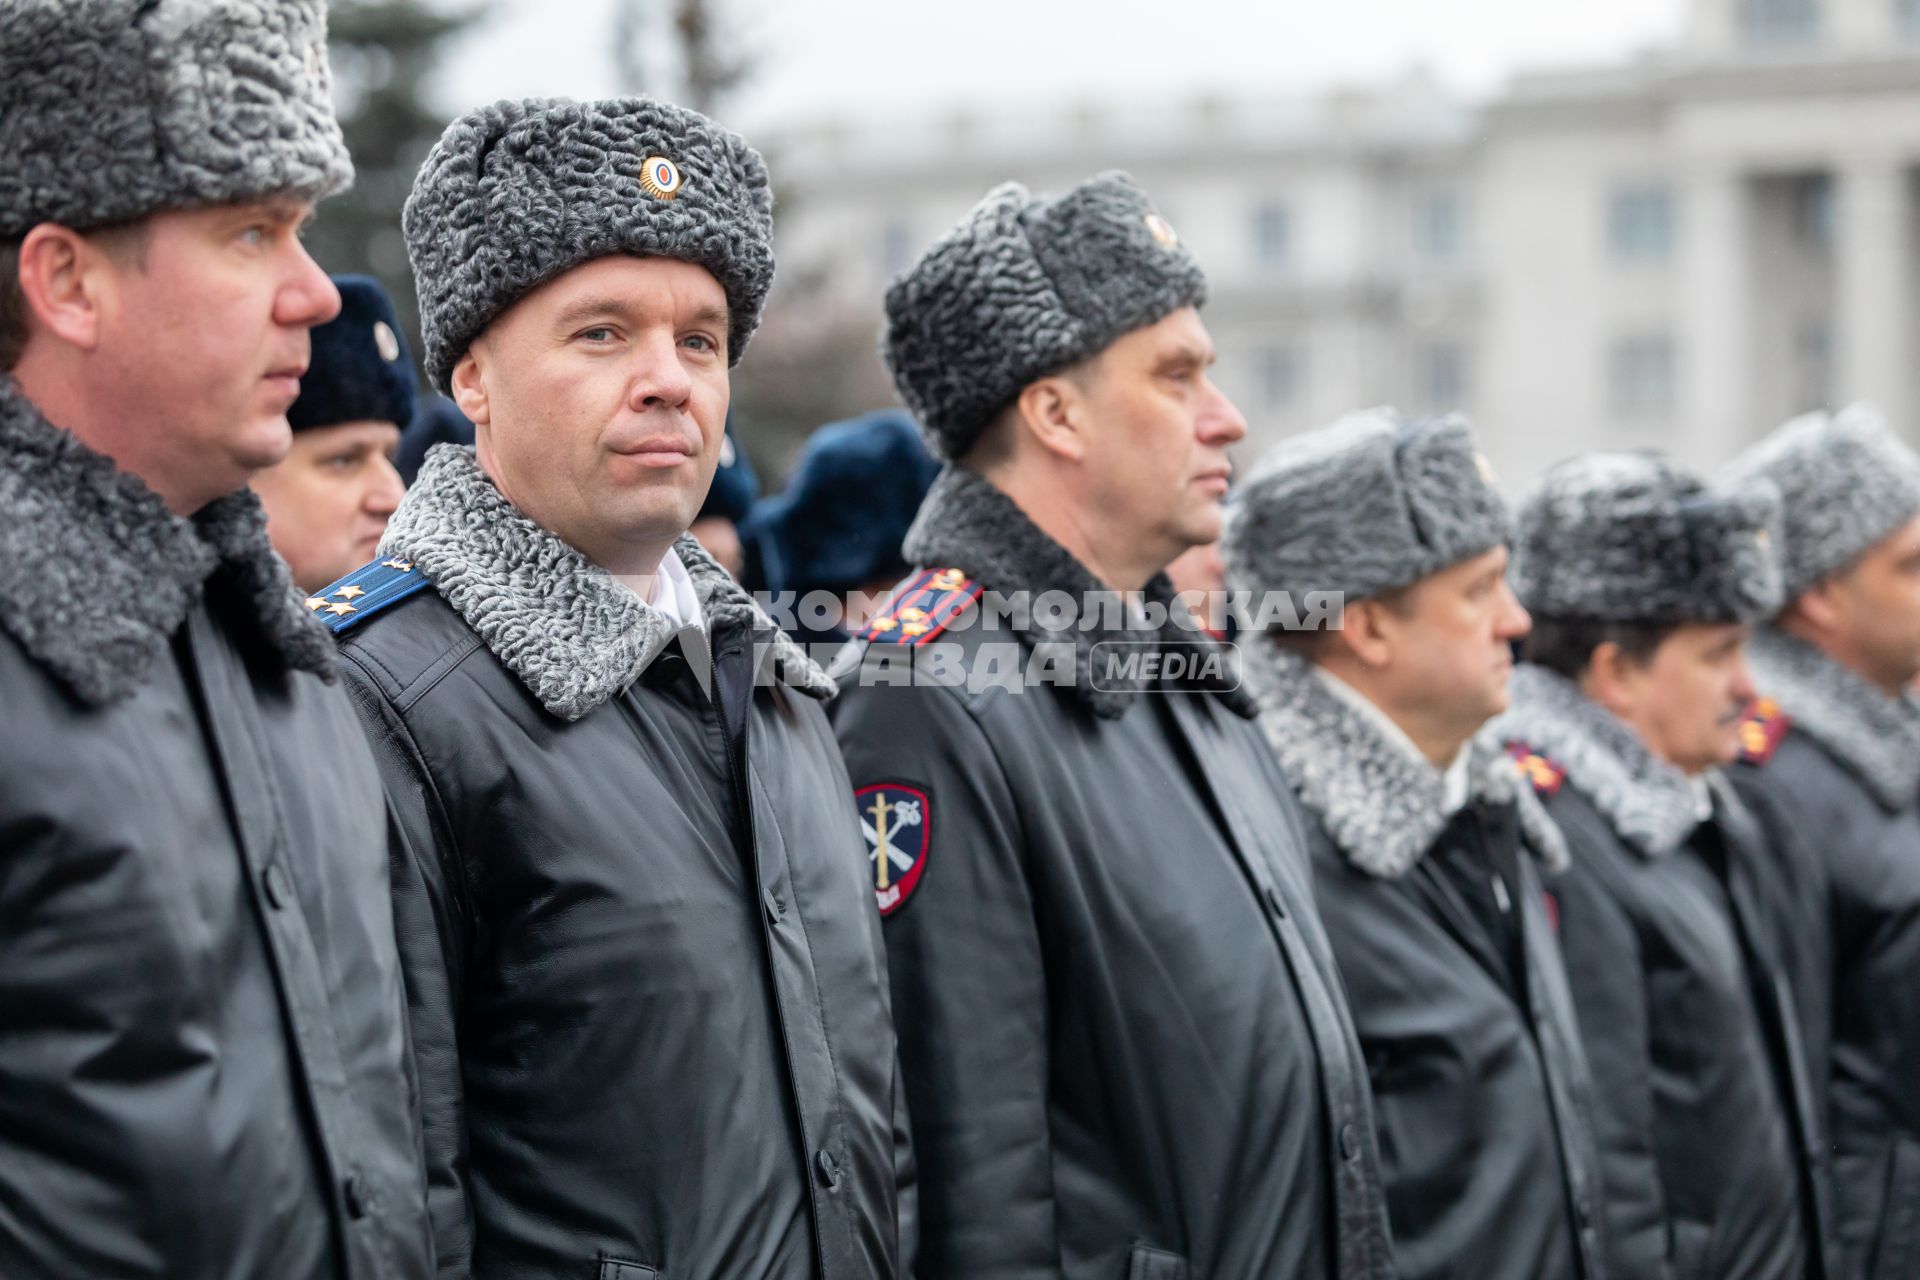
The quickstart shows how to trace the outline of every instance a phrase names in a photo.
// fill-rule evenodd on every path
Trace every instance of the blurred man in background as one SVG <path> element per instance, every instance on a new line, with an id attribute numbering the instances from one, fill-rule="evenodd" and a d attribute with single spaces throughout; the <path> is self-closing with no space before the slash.
<path id="1" fill-rule="evenodd" d="M 757 590 L 791 594 L 796 613 L 791 635 L 804 643 L 839 644 L 867 625 L 867 607 L 901 579 L 908 567 L 901 543 L 939 469 L 911 418 L 896 410 L 883 410 L 821 428 L 808 437 L 785 490 L 756 504 L 743 530 L 750 578 Z M 805 601 L 816 592 L 835 596 L 840 611 L 817 618 Z"/>
<path id="2" fill-rule="evenodd" d="M 312 332 L 310 364 L 287 416 L 294 434 L 288 457 L 251 479 L 267 513 L 269 535 L 301 591 L 312 594 L 370 559 L 405 489 L 391 461 L 412 418 L 418 382 L 392 303 L 376 280 L 357 276 L 334 277 L 341 299 L 341 314 Z"/>
<path id="3" fill-rule="evenodd" d="M 1305 811 L 1318 902 L 1346 987 L 1373 1088 L 1397 1274 L 1404 1280 L 1597 1280 L 1604 1275 L 1601 1178 L 1591 1121 L 1595 1102 L 1566 977 L 1540 889 L 1541 867 L 1565 869 L 1567 846 L 1498 743 L 1480 730 L 1506 706 L 1512 644 L 1530 624 L 1505 581 L 1511 523 L 1490 469 L 1463 419 L 1409 420 L 1376 409 L 1276 445 L 1236 496 L 1224 541 L 1235 587 L 1261 595 L 1337 593 L 1343 606 L 1327 627 L 1241 634 L 1241 654 L 1268 736 Z"/>
<path id="4" fill-rule="evenodd" d="M 1742 761 L 1730 776 L 1777 844 L 1790 912 L 1784 928 L 1795 962 L 1796 993 L 1806 1006 L 1809 1049 L 1827 1093 L 1839 1244 L 1849 1277 L 1904 1280 L 1920 1274 L 1920 894 L 1920 702 L 1909 687 L 1920 670 L 1920 460 L 1871 409 L 1856 407 L 1835 415 L 1817 414 L 1791 422 L 1735 462 L 1733 480 L 1771 482 L 1783 495 L 1778 547 L 1786 605 L 1756 635 L 1751 648 L 1756 687 L 1763 698 L 1742 727 Z"/>
<path id="5" fill-rule="evenodd" d="M 759 494 L 759 479 L 748 455 L 739 442 L 729 412 L 713 481 L 689 532 L 728 573 L 751 590 L 759 589 L 759 584 L 750 578 L 748 556 L 744 548 L 740 526 L 747 518 Z"/>
<path id="6" fill-rule="evenodd" d="M 1826 1274 L 1827 1206 L 1824 1123 L 1775 923 L 1767 839 L 1719 772 L 1738 755 L 1740 715 L 1754 692 L 1743 654 L 1749 626 L 1778 607 L 1781 586 L 1768 535 L 1778 507 L 1772 488 L 1718 492 L 1655 454 L 1590 454 L 1553 467 L 1518 511 L 1513 583 L 1535 621 L 1512 685 L 1512 708 L 1497 725 L 1568 841 L 1571 865 L 1547 880 L 1597 1092 L 1597 1121 L 1616 1274 L 1813 1279 Z"/>

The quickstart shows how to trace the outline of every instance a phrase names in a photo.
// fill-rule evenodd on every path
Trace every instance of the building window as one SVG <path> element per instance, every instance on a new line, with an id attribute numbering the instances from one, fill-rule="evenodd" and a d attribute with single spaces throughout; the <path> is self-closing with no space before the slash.
<path id="1" fill-rule="evenodd" d="M 1420 363 L 1421 386 L 1425 404 L 1429 412 L 1444 413 L 1460 410 L 1465 403 L 1468 387 L 1466 356 L 1462 347 L 1455 343 L 1437 343 L 1426 347 L 1421 354 Z"/>
<path id="2" fill-rule="evenodd" d="M 1255 260 L 1262 266 L 1275 267 L 1285 265 L 1290 257 L 1292 233 L 1290 210 L 1283 204 L 1266 203 L 1255 207 L 1252 226 Z"/>
<path id="3" fill-rule="evenodd" d="M 1821 18 L 1819 0 L 1741 0 L 1741 24 L 1747 43 L 1757 46 L 1774 47 L 1803 45 L 1815 41 L 1819 34 Z"/>
<path id="4" fill-rule="evenodd" d="M 1256 353 L 1254 365 L 1258 382 L 1257 392 L 1264 407 L 1271 410 L 1287 408 L 1295 404 L 1301 394 L 1302 362 L 1298 351 L 1291 347 L 1266 347 Z"/>
<path id="5" fill-rule="evenodd" d="M 1672 340 L 1667 335 L 1637 335 L 1616 340 L 1610 351 L 1608 376 L 1610 400 L 1614 416 L 1624 419 L 1645 419 L 1665 417 L 1673 407 L 1675 380 L 1675 360 Z"/>
<path id="6" fill-rule="evenodd" d="M 1835 222 L 1835 184 L 1828 174 L 1812 174 L 1796 180 L 1792 188 L 1792 225 L 1794 237 L 1799 244 L 1817 252 L 1825 252 L 1831 249 L 1834 240 Z"/>
<path id="7" fill-rule="evenodd" d="M 1672 255 L 1675 229 L 1674 206 L 1671 191 L 1666 185 L 1657 183 L 1636 183 L 1616 188 L 1611 194 L 1609 208 L 1609 239 L 1614 255 L 1620 259 L 1664 261 Z"/>
<path id="8" fill-rule="evenodd" d="M 1824 315 L 1803 316 L 1795 331 L 1794 342 L 1796 384 L 1793 391 L 1793 412 L 1805 412 L 1828 407 L 1832 400 L 1833 368 L 1832 332 L 1830 323 Z"/>
<path id="9" fill-rule="evenodd" d="M 1450 262 L 1460 258 L 1463 247 L 1463 218 L 1459 197 L 1454 192 L 1431 192 L 1417 198 L 1414 207 L 1413 237 L 1415 252 L 1422 259 L 1433 262 Z"/>

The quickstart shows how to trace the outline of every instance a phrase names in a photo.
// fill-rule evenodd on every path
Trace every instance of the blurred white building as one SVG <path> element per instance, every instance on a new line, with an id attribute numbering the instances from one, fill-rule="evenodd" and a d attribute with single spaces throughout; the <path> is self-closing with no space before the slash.
<path id="1" fill-rule="evenodd" d="M 1088 105 L 1038 116 L 994 111 L 865 126 L 797 128 L 776 140 L 782 268 L 827 281 L 821 306 L 877 319 L 885 282 L 999 180 L 1055 192 L 1104 167 L 1127 168 L 1144 184 L 1208 268 L 1214 293 L 1205 315 L 1221 351 L 1220 380 L 1248 415 L 1252 447 L 1368 404 L 1469 412 L 1509 482 L 1583 447 L 1659 447 L 1709 466 L 1797 410 L 1866 397 L 1880 402 L 1909 435 L 1920 440 L 1920 393 L 1913 356 L 1920 275 L 1920 0 L 1693 0 L 1686 41 L 1627 66 L 1521 77 L 1492 104 L 1461 103 L 1418 75 L 1376 90 L 1284 103 L 1204 99 L 1173 107 Z"/>

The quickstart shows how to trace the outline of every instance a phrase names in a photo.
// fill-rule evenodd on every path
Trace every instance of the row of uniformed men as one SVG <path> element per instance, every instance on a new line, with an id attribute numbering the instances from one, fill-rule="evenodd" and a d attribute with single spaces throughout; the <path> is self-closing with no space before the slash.
<path id="1" fill-rule="evenodd" d="M 1790 426 L 1721 491 L 1646 456 L 1580 460 L 1553 473 L 1513 527 L 1463 424 L 1366 415 L 1281 447 L 1242 489 L 1225 540 L 1239 586 L 1345 595 L 1340 630 L 1244 636 L 1245 691 L 1173 603 L 1161 566 L 1217 533 L 1240 416 L 1212 384 L 1201 269 L 1137 186 L 1108 174 L 1052 200 L 998 187 L 889 291 L 886 357 L 945 467 L 908 541 L 919 570 L 830 679 L 684 534 L 713 475 L 728 387 L 772 279 L 770 191 L 758 154 L 704 117 L 653 100 L 501 102 L 455 121 L 423 167 L 405 215 L 432 378 L 478 426 L 477 447 L 435 450 L 365 569 L 302 601 L 270 547 L 246 478 L 283 455 L 309 329 L 340 304 L 296 237 L 307 211 L 351 172 L 329 105 L 320 0 L 24 0 L 0 28 L 0 683 L 13 731 L 0 747 L 0 1275 L 49 1276 L 1285 1277 L 1911 1276 L 1916 1263 L 1920 724 L 1902 690 L 1920 663 L 1920 468 L 1860 415 Z M 1008 599 L 1119 591 L 1134 607 L 1086 626 Z M 1770 703 L 1753 712 L 1742 641 L 1758 621 Z M 1051 677 L 1003 681 L 1007 645 Z M 1203 661 L 1121 664 L 1125 648 Z"/>

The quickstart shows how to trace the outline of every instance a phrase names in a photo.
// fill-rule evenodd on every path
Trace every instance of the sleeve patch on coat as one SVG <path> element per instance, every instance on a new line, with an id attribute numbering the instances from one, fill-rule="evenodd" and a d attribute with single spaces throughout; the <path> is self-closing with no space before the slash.
<path id="1" fill-rule="evenodd" d="M 866 842 L 872 880 L 880 913 L 884 918 L 901 908 L 917 886 L 924 872 L 930 841 L 930 804 L 926 791 L 905 784 L 888 782 L 861 787 L 854 791 L 855 810 Z"/>
<path id="2" fill-rule="evenodd" d="M 1759 698 L 1750 705 L 1739 726 L 1741 753 L 1740 759 L 1745 763 L 1757 765 L 1766 763 L 1776 751 L 1788 732 L 1791 721 L 1772 699 Z"/>
<path id="3" fill-rule="evenodd" d="M 867 641 L 917 646 L 927 643 L 944 630 L 979 598 L 983 588 L 956 568 L 920 570 L 900 585 L 894 592 L 887 608 L 874 617 L 858 637 Z"/>
<path id="4" fill-rule="evenodd" d="M 1508 752 L 1515 764 L 1516 769 L 1541 797 L 1549 797 L 1557 794 L 1566 776 L 1566 770 L 1524 743 L 1516 742 L 1508 744 Z"/>

